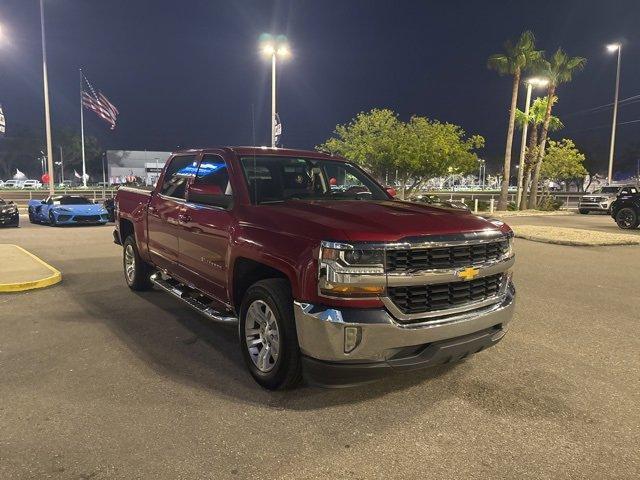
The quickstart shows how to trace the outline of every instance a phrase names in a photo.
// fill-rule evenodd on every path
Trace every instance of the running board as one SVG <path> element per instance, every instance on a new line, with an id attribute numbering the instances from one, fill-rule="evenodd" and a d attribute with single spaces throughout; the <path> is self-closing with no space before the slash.
<path id="1" fill-rule="evenodd" d="M 188 288 L 170 279 L 163 279 L 160 274 L 156 273 L 149 277 L 152 283 L 161 289 L 169 293 L 183 302 L 209 319 L 219 323 L 232 324 L 237 323 L 237 318 L 232 316 L 227 315 L 214 309 L 196 298 L 189 296 L 190 292 Z"/>

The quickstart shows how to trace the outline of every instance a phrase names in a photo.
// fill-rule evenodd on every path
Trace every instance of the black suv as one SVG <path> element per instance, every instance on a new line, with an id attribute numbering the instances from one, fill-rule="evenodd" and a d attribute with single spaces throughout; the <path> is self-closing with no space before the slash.
<path id="1" fill-rule="evenodd" d="M 611 205 L 611 215 L 621 229 L 636 229 L 640 224 L 640 194 L 637 188 L 624 188 L 616 199 Z"/>

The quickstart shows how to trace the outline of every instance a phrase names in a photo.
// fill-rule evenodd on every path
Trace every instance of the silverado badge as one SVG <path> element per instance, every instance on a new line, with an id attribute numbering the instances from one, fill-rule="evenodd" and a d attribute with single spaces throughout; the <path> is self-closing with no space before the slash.
<path id="1" fill-rule="evenodd" d="M 467 281 L 474 279 L 479 273 L 479 269 L 473 267 L 469 267 L 465 269 L 458 272 L 457 275 L 460 278 Z"/>

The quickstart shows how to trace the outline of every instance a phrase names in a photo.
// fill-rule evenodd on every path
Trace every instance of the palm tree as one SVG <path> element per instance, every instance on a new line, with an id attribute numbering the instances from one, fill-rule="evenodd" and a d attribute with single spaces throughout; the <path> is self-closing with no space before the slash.
<path id="1" fill-rule="evenodd" d="M 520 80 L 522 72 L 532 67 L 542 58 L 542 52 L 535 49 L 535 38 L 532 32 L 525 30 L 515 44 L 509 40 L 504 45 L 504 53 L 495 54 L 490 56 L 487 63 L 488 68 L 495 70 L 501 75 L 513 75 L 512 94 L 507 134 L 500 198 L 498 204 L 498 210 L 505 210 L 507 205 L 510 170 L 516 107 Z"/>
<path id="2" fill-rule="evenodd" d="M 531 191 L 529 197 L 528 208 L 532 209 L 537 207 L 537 194 L 540 171 L 541 164 L 544 156 L 551 118 L 551 113 L 554 101 L 556 88 L 561 84 L 571 81 L 574 73 L 584 68 L 586 63 L 586 59 L 582 57 L 570 57 L 560 47 L 549 60 L 542 58 L 539 63 L 540 74 L 549 79 L 546 110 L 541 132 L 537 158 L 533 170 L 533 179 L 531 185 Z"/>
<path id="3" fill-rule="evenodd" d="M 546 113 L 546 108 L 548 101 L 548 97 L 542 97 L 534 100 L 529 110 L 529 115 L 525 117 L 525 113 L 518 109 L 516 112 L 516 124 L 521 130 L 524 126 L 525 122 L 529 122 L 530 132 L 525 158 L 525 164 L 523 170 L 523 184 L 520 208 L 525 210 L 527 203 L 527 194 L 531 179 L 531 170 L 538 155 L 538 140 L 540 132 L 540 126 L 543 124 Z M 564 128 L 564 125 L 558 117 L 552 115 L 549 124 L 549 131 L 555 131 Z M 552 101 L 554 105 L 558 102 L 555 96 Z"/>

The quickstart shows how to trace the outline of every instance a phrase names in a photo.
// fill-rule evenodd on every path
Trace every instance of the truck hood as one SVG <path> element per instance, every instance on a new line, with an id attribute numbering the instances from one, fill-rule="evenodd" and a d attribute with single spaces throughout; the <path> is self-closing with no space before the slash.
<path id="1" fill-rule="evenodd" d="M 373 241 L 396 241 L 406 237 L 433 235 L 445 235 L 489 230 L 500 231 L 498 227 L 485 219 L 467 212 L 400 201 L 302 201 L 292 200 L 281 204 L 260 206 L 260 223 L 267 221 L 276 228 L 289 233 L 300 234 L 321 240 Z"/>

